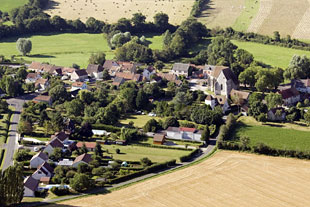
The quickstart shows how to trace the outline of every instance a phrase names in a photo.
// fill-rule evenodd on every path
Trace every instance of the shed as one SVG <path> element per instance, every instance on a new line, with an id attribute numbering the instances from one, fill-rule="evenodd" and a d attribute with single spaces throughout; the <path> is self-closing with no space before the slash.
<path id="1" fill-rule="evenodd" d="M 165 141 L 165 135 L 163 134 L 155 134 L 153 140 L 153 144 L 163 145 Z"/>

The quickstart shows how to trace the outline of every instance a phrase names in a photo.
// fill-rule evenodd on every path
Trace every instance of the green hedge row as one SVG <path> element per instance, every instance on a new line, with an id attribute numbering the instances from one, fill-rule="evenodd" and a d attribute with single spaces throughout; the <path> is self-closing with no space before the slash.
<path id="1" fill-rule="evenodd" d="M 10 124 L 11 120 L 12 113 L 11 109 L 8 113 L 7 119 L 5 121 L 5 125 L 6 123 L 5 128 L 5 132 L 6 130 L 5 134 L 4 143 L 6 143 L 9 135 Z"/>
<path id="2" fill-rule="evenodd" d="M 199 17 L 200 16 L 202 11 L 206 5 L 209 1 L 210 0 L 196 0 L 192 8 L 191 12 L 191 16 L 195 17 Z"/>
<path id="3" fill-rule="evenodd" d="M 121 128 L 120 127 L 116 127 L 111 125 L 99 124 L 93 124 L 92 127 L 94 129 L 100 130 L 104 130 L 109 132 L 116 133 L 121 131 Z"/>
<path id="4" fill-rule="evenodd" d="M 200 152 L 200 149 L 196 149 L 194 150 L 188 155 L 181 156 L 180 159 L 181 162 L 185 162 L 190 160 L 196 155 Z"/>
<path id="5" fill-rule="evenodd" d="M 168 167 L 173 166 L 176 164 L 176 160 L 170 160 L 172 161 L 163 162 L 165 163 L 154 164 L 151 166 L 147 167 L 143 170 L 136 172 L 120 177 L 108 180 L 108 183 L 111 184 L 115 184 L 127 181 L 140 176 L 145 175 L 149 173 L 151 173 L 168 168 Z"/>
<path id="6" fill-rule="evenodd" d="M 177 150 L 192 151 L 192 149 L 180 148 L 176 147 L 172 147 L 160 145 L 154 145 L 146 143 L 141 144 L 141 143 L 139 144 L 132 144 L 130 145 L 136 146 L 140 146 L 154 148 L 169 149 Z"/>
<path id="7" fill-rule="evenodd" d="M 4 158 L 5 149 L 1 149 L 0 152 L 0 167 Z"/>

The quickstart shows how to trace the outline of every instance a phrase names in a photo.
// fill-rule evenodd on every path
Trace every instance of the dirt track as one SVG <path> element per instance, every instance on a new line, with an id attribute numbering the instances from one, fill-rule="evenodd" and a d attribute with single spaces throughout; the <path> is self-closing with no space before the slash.
<path id="1" fill-rule="evenodd" d="M 92 207 L 118 207 L 122 206 L 131 207 L 158 207 L 174 207 L 223 206 L 238 207 L 243 206 L 250 207 L 261 206 L 301 207 L 310 206 L 310 199 L 308 198 L 310 191 L 310 162 L 296 159 L 270 157 L 226 151 L 222 151 L 217 153 L 211 158 L 197 165 L 143 182 L 106 195 L 94 196 L 63 202 L 64 205 L 52 205 L 56 207 L 63 206 L 69 207 L 73 206 Z"/>

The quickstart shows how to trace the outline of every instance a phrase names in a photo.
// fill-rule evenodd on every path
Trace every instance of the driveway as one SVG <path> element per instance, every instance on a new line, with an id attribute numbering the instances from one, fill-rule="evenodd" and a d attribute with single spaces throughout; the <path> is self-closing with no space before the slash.
<path id="1" fill-rule="evenodd" d="M 18 136 L 19 136 L 17 132 L 18 124 L 23 106 L 23 105 L 26 101 L 31 100 L 39 94 L 34 93 L 32 94 L 27 94 L 19 97 L 7 99 L 7 101 L 9 105 L 14 107 L 15 109 L 12 116 L 10 128 L 7 143 L 5 146 L 6 151 L 5 153 L 6 155 L 4 160 L 2 169 L 4 170 L 10 166 L 13 165 L 13 158 L 15 150 L 17 150 L 18 146 Z"/>

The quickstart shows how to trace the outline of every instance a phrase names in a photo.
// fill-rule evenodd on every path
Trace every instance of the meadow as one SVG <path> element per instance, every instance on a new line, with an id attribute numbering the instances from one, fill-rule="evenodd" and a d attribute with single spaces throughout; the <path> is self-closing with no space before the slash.
<path id="1" fill-rule="evenodd" d="M 170 206 L 187 207 L 192 206 L 243 207 L 249 206 L 253 207 L 270 206 L 295 207 L 310 206 L 310 200 L 306 198 L 310 190 L 310 178 L 309 174 L 310 162 L 301 160 L 266 156 L 228 151 L 219 151 L 210 158 L 196 165 L 156 177 L 104 195 L 99 195 L 89 196 L 48 205 L 48 207 L 67 206 L 73 206 L 88 207 L 94 206 L 101 207 L 134 207 L 138 206 L 149 207 L 159 206 L 166 207 Z"/>
<path id="2" fill-rule="evenodd" d="M 269 122 L 263 125 L 255 123 L 257 121 L 248 121 L 246 116 L 245 120 L 240 118 L 238 126 L 235 132 L 235 138 L 246 136 L 250 138 L 250 145 L 253 146 L 259 143 L 263 143 L 273 148 L 280 149 L 285 149 L 303 151 L 309 151 L 310 145 L 309 127 L 303 127 L 304 129 L 303 131 L 294 129 L 290 128 L 290 125 L 280 124 Z"/>
<path id="3" fill-rule="evenodd" d="M 29 56 L 22 57 L 24 59 L 28 61 L 48 62 L 51 64 L 63 66 L 72 66 L 72 63 L 76 63 L 82 67 L 86 67 L 91 53 L 100 52 L 104 52 L 106 55 L 106 59 L 112 59 L 114 56 L 114 52 L 109 47 L 106 38 L 103 34 L 73 33 L 69 33 L 59 34 L 51 33 L 53 34 L 36 35 L 27 37 L 32 41 L 32 50 Z M 0 41 L 0 54 L 5 56 L 9 58 L 13 55 L 20 57 L 20 55 L 16 48 L 16 38 L 11 38 Z M 161 41 L 162 37 L 154 34 L 146 35 L 147 39 L 150 43 L 150 47 L 154 49 L 161 48 Z"/>
<path id="4" fill-rule="evenodd" d="M 9 12 L 13 9 L 18 7 L 21 6 L 26 5 L 24 4 L 28 3 L 28 0 L 0 0 L 0 10 L 3 12 Z"/>
<path id="5" fill-rule="evenodd" d="M 295 54 L 298 55 L 305 55 L 309 57 L 310 57 L 310 51 L 300 50 L 283 47 L 276 46 L 272 45 L 266 45 L 258 43 L 240 41 L 234 40 L 231 42 L 238 46 L 238 48 L 244 49 L 253 54 L 255 59 L 255 60 L 264 62 L 265 63 L 272 66 L 276 67 L 280 67 L 284 69 L 288 67 L 290 61 Z"/>
<path id="6" fill-rule="evenodd" d="M 143 128 L 143 127 L 149 120 L 154 119 L 158 121 L 162 118 L 158 117 L 154 117 L 146 115 L 129 115 L 129 116 L 125 118 L 120 120 L 120 123 L 126 125 L 128 125 L 130 121 L 134 122 L 134 126 L 136 127 Z"/>

